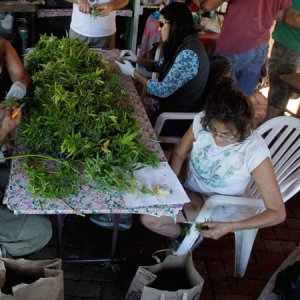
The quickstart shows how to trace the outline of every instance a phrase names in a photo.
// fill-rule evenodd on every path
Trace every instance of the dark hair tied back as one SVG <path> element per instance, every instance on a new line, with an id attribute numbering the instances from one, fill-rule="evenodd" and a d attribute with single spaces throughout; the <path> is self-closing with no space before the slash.
<path id="1" fill-rule="evenodd" d="M 223 77 L 217 84 L 215 89 L 208 99 L 205 106 L 205 115 L 201 121 L 204 130 L 211 126 L 215 122 L 219 122 L 223 123 L 230 128 L 237 131 L 239 136 L 239 141 L 241 141 L 248 137 L 251 131 L 253 115 L 253 111 L 251 101 L 250 103 L 249 97 L 240 91 L 233 87 L 234 82 L 232 78 L 228 77 Z"/>
<path id="2" fill-rule="evenodd" d="M 233 78 L 232 78 L 228 76 L 226 77 L 224 76 L 217 82 L 216 89 L 219 93 L 222 93 L 223 91 L 227 91 L 234 88 L 233 87 L 234 82 Z"/>

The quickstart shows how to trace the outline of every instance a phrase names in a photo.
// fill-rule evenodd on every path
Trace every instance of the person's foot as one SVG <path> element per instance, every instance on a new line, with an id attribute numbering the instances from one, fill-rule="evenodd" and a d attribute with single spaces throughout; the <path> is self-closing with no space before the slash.
<path id="1" fill-rule="evenodd" d="M 114 226 L 115 214 L 95 214 L 91 216 L 90 219 L 95 224 L 108 229 L 113 229 Z M 119 227 L 119 230 L 127 230 L 131 228 L 132 224 L 132 214 L 120 214 L 118 229 Z"/>

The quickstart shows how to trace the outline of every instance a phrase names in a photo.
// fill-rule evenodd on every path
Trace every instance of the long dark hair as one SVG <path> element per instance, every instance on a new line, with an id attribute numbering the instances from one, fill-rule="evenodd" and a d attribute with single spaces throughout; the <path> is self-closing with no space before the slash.
<path id="1" fill-rule="evenodd" d="M 176 50 L 184 38 L 189 35 L 195 32 L 193 25 L 193 18 L 192 14 L 188 8 L 186 4 L 177 2 L 175 2 L 168 5 L 161 10 L 160 13 L 166 20 L 170 22 L 170 26 L 169 37 L 164 49 L 164 54 L 163 77 L 164 77 L 176 52 Z"/>
<path id="2" fill-rule="evenodd" d="M 238 132 L 239 137 L 238 141 L 241 141 L 245 139 L 250 135 L 252 126 L 253 116 L 253 110 L 252 105 L 248 96 L 233 87 L 233 82 L 232 78 L 227 77 L 223 77 L 217 85 L 215 90 L 209 97 L 207 101 L 204 110 L 206 115 L 200 120 L 204 130 L 208 129 L 215 122 L 221 122 Z"/>

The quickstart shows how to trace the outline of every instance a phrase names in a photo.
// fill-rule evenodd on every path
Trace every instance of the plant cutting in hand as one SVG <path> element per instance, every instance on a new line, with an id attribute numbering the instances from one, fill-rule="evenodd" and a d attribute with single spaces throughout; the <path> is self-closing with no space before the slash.
<path id="1" fill-rule="evenodd" d="M 208 226 L 204 225 L 205 224 L 199 222 L 195 222 L 195 228 L 198 230 L 208 230 L 209 228 Z M 186 226 L 188 227 L 184 227 L 182 231 L 182 235 L 185 236 L 189 235 L 190 234 L 190 230 L 191 226 Z M 205 222 L 207 222 L 210 220 L 205 220 Z"/>
<path id="2" fill-rule="evenodd" d="M 99 16 L 100 10 L 99 8 L 95 7 L 91 7 L 90 12 L 91 16 L 95 18 Z"/>
<path id="3" fill-rule="evenodd" d="M 23 168 L 29 176 L 29 183 L 28 187 L 35 195 L 47 198 L 62 198 L 77 191 L 79 186 L 89 181 L 98 188 L 105 189 L 114 188 L 122 193 L 133 189 L 137 186 L 134 182 L 133 172 L 137 164 L 155 166 L 158 162 L 156 155 L 143 145 L 141 141 L 143 137 L 139 123 L 133 116 L 133 106 L 123 101 L 124 91 L 119 87 L 121 78 L 113 73 L 108 64 L 98 53 L 90 51 L 88 47 L 77 39 L 61 38 L 43 35 L 40 39 L 33 52 L 26 57 L 25 67 L 30 74 L 34 84 L 34 95 L 27 101 L 18 136 L 19 141 L 31 158 L 24 159 Z"/>
<path id="4" fill-rule="evenodd" d="M 197 230 L 207 230 L 210 228 L 202 223 L 196 223 L 195 226 Z"/>

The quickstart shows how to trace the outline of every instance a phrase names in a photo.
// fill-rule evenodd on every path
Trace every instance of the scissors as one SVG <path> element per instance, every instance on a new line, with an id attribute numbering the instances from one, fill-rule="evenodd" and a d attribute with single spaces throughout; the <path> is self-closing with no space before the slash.
<path id="1" fill-rule="evenodd" d="M 13 120 L 14 119 L 18 116 L 18 115 L 22 109 L 25 105 L 25 102 L 23 103 L 17 108 L 13 109 L 11 116 Z"/>

